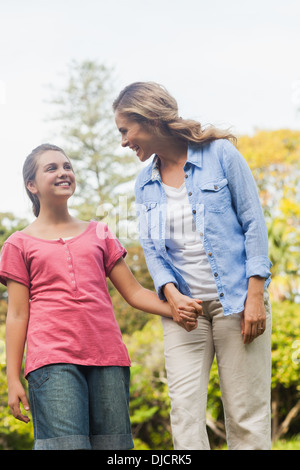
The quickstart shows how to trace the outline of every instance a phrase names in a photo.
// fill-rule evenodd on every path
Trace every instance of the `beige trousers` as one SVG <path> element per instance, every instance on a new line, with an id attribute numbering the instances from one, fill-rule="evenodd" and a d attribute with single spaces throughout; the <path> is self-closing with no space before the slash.
<path id="1" fill-rule="evenodd" d="M 204 315 L 198 319 L 198 328 L 189 333 L 168 318 L 162 318 L 164 334 L 165 359 L 171 405 L 171 426 L 175 450 L 206 450 L 210 448 L 206 428 L 207 391 L 210 371 L 214 356 L 216 354 L 222 399 L 224 410 L 228 450 L 270 450 L 271 430 L 270 403 L 271 381 L 271 310 L 268 292 L 265 289 L 265 305 L 267 317 L 267 326 L 265 332 L 248 345 L 244 345 L 241 330 L 239 313 L 225 317 L 219 299 L 202 303 Z"/>

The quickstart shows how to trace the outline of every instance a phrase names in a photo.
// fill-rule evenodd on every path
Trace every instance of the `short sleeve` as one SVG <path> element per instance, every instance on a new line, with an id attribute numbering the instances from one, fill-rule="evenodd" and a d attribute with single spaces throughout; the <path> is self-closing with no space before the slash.
<path id="1" fill-rule="evenodd" d="M 114 233 L 108 228 L 108 226 L 100 222 L 97 225 L 97 234 L 98 238 L 104 241 L 104 262 L 105 272 L 106 276 L 109 276 L 110 272 L 117 261 L 122 257 L 124 258 L 127 254 L 126 250 L 121 244 Z"/>
<path id="2" fill-rule="evenodd" d="M 6 286 L 7 284 L 7 278 L 18 282 L 24 285 L 29 288 L 30 286 L 30 279 L 28 269 L 22 252 L 20 248 L 9 242 L 5 242 L 2 248 L 0 256 L 0 282 Z"/>

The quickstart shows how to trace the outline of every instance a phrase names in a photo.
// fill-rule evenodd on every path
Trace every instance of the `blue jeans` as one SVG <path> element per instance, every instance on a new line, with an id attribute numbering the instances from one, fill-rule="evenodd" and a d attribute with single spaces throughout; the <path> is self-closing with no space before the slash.
<path id="1" fill-rule="evenodd" d="M 28 374 L 29 392 L 35 439 L 34 450 L 41 450 L 108 449 L 106 450 L 129 449 L 133 448 L 128 407 L 130 371 L 129 367 L 110 366 L 106 367 L 84 366 L 69 364 L 53 364 L 38 369 Z"/>

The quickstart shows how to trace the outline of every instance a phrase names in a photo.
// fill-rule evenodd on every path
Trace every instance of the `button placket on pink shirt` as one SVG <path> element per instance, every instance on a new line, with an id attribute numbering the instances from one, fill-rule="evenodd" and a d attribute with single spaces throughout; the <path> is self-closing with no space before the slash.
<path id="1" fill-rule="evenodd" d="M 76 282 L 75 274 L 70 251 L 69 246 L 65 240 L 61 239 L 60 238 L 61 243 L 63 243 L 65 250 L 67 265 L 70 277 L 70 281 L 71 283 L 72 289 L 74 292 L 78 290 Z"/>

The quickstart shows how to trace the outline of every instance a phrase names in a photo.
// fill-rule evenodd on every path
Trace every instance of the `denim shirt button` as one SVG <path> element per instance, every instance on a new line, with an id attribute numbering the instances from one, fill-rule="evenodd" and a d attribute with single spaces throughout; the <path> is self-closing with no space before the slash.
<path id="1" fill-rule="evenodd" d="M 211 257 L 212 256 L 212 252 L 209 252 L 208 255 L 209 256 Z"/>
<path id="2" fill-rule="evenodd" d="M 188 178 L 188 176 L 189 175 L 185 174 L 185 178 Z"/>
<path id="3" fill-rule="evenodd" d="M 217 277 L 218 277 L 218 273 L 214 273 L 214 276 Z"/>
<path id="4" fill-rule="evenodd" d="M 189 192 L 188 195 L 191 196 L 192 196 L 192 192 Z"/>
<path id="5" fill-rule="evenodd" d="M 220 297 L 224 297 L 224 293 L 220 293 Z"/>
<path id="6" fill-rule="evenodd" d="M 192 214 L 196 214 L 196 210 L 191 211 L 194 213 Z"/>

